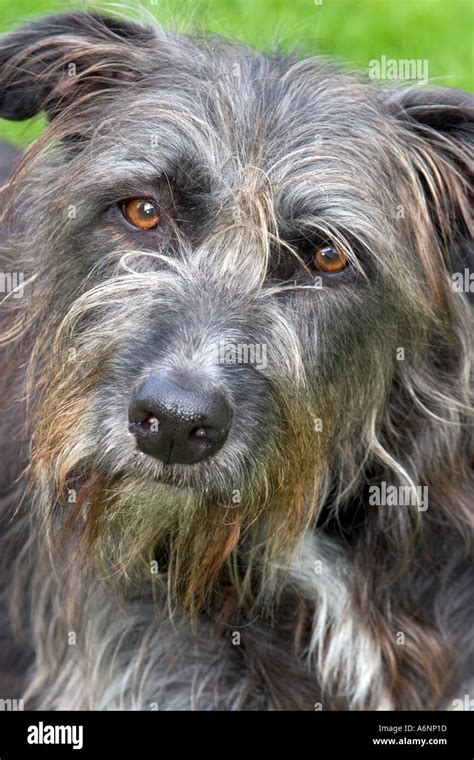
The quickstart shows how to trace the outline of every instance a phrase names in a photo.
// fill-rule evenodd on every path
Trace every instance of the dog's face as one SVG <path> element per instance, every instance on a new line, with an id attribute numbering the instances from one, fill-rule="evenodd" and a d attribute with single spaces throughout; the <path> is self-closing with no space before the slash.
<path id="1" fill-rule="evenodd" d="M 185 551 L 193 571 L 192 595 L 209 581 L 241 536 L 244 541 L 254 523 L 265 525 L 260 536 L 285 546 L 316 513 L 323 491 L 351 489 L 367 452 L 379 442 L 378 437 L 392 389 L 406 367 L 423 361 L 434 323 L 449 321 L 452 299 L 446 250 L 457 241 L 440 238 L 439 223 L 455 219 L 460 236 L 464 233 L 463 180 L 466 106 L 449 94 L 439 106 L 427 96 L 382 93 L 324 65 L 263 56 L 218 42 L 203 43 L 146 31 L 132 25 L 78 15 L 30 26 L 1 49 L 4 68 L 0 113 L 18 119 L 44 107 L 52 117 L 47 140 L 26 157 L 11 191 L 21 228 L 26 278 L 33 276 L 28 317 L 39 325 L 36 345 L 47 370 L 37 394 L 41 423 L 35 450 L 38 472 L 52 474 L 60 488 L 78 489 L 82 511 L 95 502 L 92 518 L 110 536 L 119 524 L 121 563 L 173 535 L 181 568 Z M 37 87 L 29 91 L 19 72 L 27 59 Z M 38 285 L 52 295 L 40 305 L 33 294 Z M 58 336 L 53 352 L 46 344 L 52 331 Z"/>

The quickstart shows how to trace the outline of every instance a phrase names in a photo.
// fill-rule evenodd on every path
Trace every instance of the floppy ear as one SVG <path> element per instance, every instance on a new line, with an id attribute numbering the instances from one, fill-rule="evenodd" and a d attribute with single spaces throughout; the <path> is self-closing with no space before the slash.
<path id="1" fill-rule="evenodd" d="M 111 17 L 87 13 L 64 13 L 39 19 L 0 39 L 0 117 L 15 120 L 22 120 L 44 111 L 52 118 L 78 96 L 95 89 L 108 89 L 121 83 L 134 81 L 144 73 L 144 51 L 154 36 L 152 31 L 130 22 Z"/>
<path id="2" fill-rule="evenodd" d="M 437 233 L 446 255 L 446 264 L 451 273 L 463 273 L 466 267 L 471 273 L 474 269 L 473 220 L 472 209 L 474 186 L 473 162 L 474 140 L 474 96 L 460 91 L 447 89 L 429 90 L 418 88 L 395 93 L 392 97 L 391 107 L 406 129 L 407 143 L 411 148 L 418 174 Z"/>

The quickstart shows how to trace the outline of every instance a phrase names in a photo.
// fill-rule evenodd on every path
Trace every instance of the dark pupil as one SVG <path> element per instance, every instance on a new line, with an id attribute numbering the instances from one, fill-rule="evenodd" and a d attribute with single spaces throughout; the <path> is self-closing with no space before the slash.
<path id="1" fill-rule="evenodd" d="M 144 216 L 151 217 L 155 215 L 155 209 L 152 203 L 148 202 L 144 202 L 140 205 L 139 209 L 140 213 Z"/>

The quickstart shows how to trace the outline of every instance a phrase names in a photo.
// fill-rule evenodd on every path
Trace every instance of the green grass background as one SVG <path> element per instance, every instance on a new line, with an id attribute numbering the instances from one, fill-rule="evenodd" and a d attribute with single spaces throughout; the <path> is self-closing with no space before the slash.
<path id="1" fill-rule="evenodd" d="M 128 13 L 135 19 L 151 14 L 166 26 L 172 18 L 182 27 L 233 36 L 262 49 L 270 48 L 277 42 L 285 50 L 296 47 L 309 54 L 320 53 L 336 57 L 366 73 L 369 61 L 382 55 L 397 59 L 428 59 L 430 81 L 434 84 L 474 91 L 474 0 L 194 0 L 129 0 L 125 3 L 103 2 L 78 3 L 67 0 L 0 0 L 0 31 L 4 32 L 16 27 L 26 20 L 48 12 L 81 8 L 115 9 L 121 13 Z M 13 124 L 0 119 L 0 139 L 7 138 L 26 145 L 44 127 L 42 117 L 28 122 Z"/>

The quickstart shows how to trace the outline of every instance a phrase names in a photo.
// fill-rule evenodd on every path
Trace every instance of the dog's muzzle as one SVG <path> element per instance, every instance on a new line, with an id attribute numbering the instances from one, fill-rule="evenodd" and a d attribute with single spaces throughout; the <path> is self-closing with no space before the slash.
<path id="1" fill-rule="evenodd" d="M 194 464 L 214 454 L 223 446 L 228 434 L 232 418 L 232 411 L 223 394 L 213 388 L 206 387 L 202 381 L 189 378 L 177 380 L 155 374 L 138 387 L 133 394 L 129 407 L 129 429 L 135 437 L 138 447 L 142 452 L 158 459 L 167 464 Z"/>

